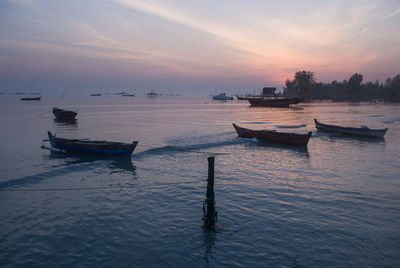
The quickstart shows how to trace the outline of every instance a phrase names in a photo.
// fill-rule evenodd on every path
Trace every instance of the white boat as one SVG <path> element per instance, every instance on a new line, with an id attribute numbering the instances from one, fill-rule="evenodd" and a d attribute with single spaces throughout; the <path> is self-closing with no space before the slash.
<path id="1" fill-rule="evenodd" d="M 226 93 L 221 93 L 221 94 L 213 96 L 212 95 L 213 100 L 233 100 L 233 97 L 231 96 L 227 96 Z"/>

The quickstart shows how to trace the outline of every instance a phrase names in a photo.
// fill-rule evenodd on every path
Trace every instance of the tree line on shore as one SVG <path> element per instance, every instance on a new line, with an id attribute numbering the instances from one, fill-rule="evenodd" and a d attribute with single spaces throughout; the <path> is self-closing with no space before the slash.
<path id="1" fill-rule="evenodd" d="M 328 83 L 317 82 L 314 73 L 309 71 L 299 71 L 296 72 L 293 80 L 287 79 L 285 85 L 283 93 L 283 97 L 300 97 L 306 100 L 323 100 L 346 101 L 365 101 L 382 100 L 386 102 L 400 102 L 400 74 L 396 75 L 395 77 L 386 79 L 385 83 L 380 83 L 377 79 L 374 83 L 370 82 L 363 83 L 363 74 L 354 73 L 349 79 L 341 82 L 335 81 Z"/>

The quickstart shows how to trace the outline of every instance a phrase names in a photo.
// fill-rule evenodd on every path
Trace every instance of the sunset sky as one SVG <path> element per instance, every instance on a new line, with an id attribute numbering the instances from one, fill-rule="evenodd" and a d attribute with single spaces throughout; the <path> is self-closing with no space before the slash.
<path id="1" fill-rule="evenodd" d="M 0 0 L 0 91 L 13 90 L 51 92 L 107 91 L 114 92 L 118 90 L 146 92 L 152 89 L 165 93 L 190 93 L 201 92 L 205 94 L 225 91 L 230 93 L 247 92 L 267 86 L 283 86 L 287 78 L 292 79 L 296 71 L 302 70 L 313 71 L 318 81 L 328 82 L 347 79 L 356 72 L 363 74 L 365 81 L 383 81 L 400 73 L 400 0 L 363 0 L 327 1 L 296 0 L 290 1 L 218 0 L 188 1 L 166 0 L 161 1 L 111 0 L 56 0 L 52 1 L 18 0 Z"/>

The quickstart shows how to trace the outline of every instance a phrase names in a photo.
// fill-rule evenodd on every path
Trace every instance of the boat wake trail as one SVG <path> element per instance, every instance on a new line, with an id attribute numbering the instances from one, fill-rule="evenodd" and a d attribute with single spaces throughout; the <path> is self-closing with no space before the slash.
<path id="1" fill-rule="evenodd" d="M 400 121 L 400 118 L 396 117 L 398 118 L 389 118 L 384 121 L 383 122 L 383 123 L 388 124 L 392 124 L 396 122 Z"/>
<path id="2" fill-rule="evenodd" d="M 214 152 L 203 152 L 200 150 L 206 149 L 215 148 L 233 145 L 238 144 L 243 142 L 239 139 L 230 139 L 230 140 L 214 142 L 179 146 L 169 145 L 150 149 L 134 154 L 134 159 L 148 157 L 156 155 L 161 155 L 165 154 L 167 155 L 177 153 L 188 153 L 192 152 L 199 153 L 206 153 L 219 154 Z"/>

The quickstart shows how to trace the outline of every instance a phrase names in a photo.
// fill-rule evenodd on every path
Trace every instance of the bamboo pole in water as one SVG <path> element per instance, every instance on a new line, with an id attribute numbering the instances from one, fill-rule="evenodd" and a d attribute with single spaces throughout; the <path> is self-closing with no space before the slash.
<path id="1" fill-rule="evenodd" d="M 217 221 L 217 212 L 215 208 L 214 189 L 214 169 L 215 157 L 209 157 L 207 158 L 208 162 L 208 172 L 207 187 L 206 200 L 204 201 L 203 208 L 203 216 L 204 226 L 208 229 L 215 229 L 215 225 Z"/>

